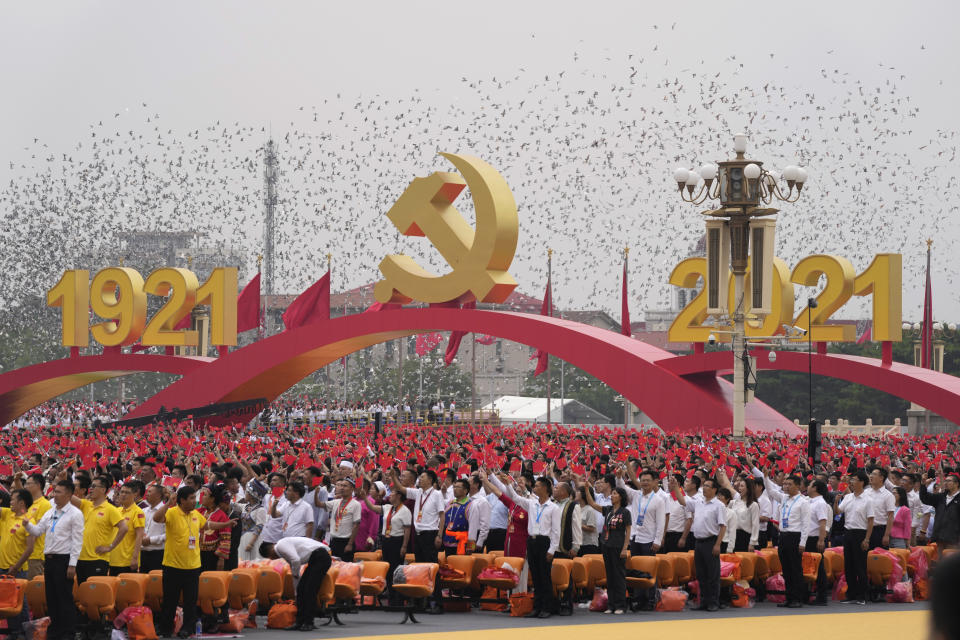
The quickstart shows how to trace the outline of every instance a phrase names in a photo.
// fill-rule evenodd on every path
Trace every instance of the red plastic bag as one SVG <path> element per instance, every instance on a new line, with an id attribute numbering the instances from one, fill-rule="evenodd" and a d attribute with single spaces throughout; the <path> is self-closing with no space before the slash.
<path id="1" fill-rule="evenodd" d="M 908 558 L 908 569 L 912 569 L 912 573 L 914 580 L 927 579 L 929 572 L 929 564 L 927 555 L 922 548 L 917 547 L 911 552 Z"/>
<path id="2" fill-rule="evenodd" d="M 917 579 L 914 583 L 914 600 L 926 600 L 929 596 L 929 588 L 928 579 Z"/>
<path id="3" fill-rule="evenodd" d="M 741 558 L 735 554 L 728 553 L 728 554 L 720 554 L 721 566 L 721 576 L 724 577 L 725 575 L 733 577 L 735 581 L 739 581 L 741 578 Z M 732 564 L 733 566 L 732 572 L 724 575 L 724 569 L 723 567 L 724 563 Z"/>
<path id="4" fill-rule="evenodd" d="M 482 610 L 495 611 L 507 611 L 507 604 L 502 602 L 481 602 L 480 607 Z M 494 587 L 488 586 L 485 588 L 481 598 L 483 600 L 494 600 L 499 597 L 497 591 Z"/>
<path id="5" fill-rule="evenodd" d="M 600 587 L 596 587 L 592 600 L 589 607 L 589 611 L 600 612 L 606 611 L 608 607 L 608 597 L 606 591 Z"/>
<path id="6" fill-rule="evenodd" d="M 362 571 L 362 566 L 358 563 L 334 562 L 330 569 L 338 569 L 338 574 L 336 580 L 336 584 L 350 587 L 355 591 L 359 591 L 361 583 Z"/>
<path id="7" fill-rule="evenodd" d="M 487 567 L 478 574 L 478 580 L 489 579 L 508 580 L 512 581 L 515 586 L 519 581 L 519 575 L 512 571 L 506 569 L 490 567 Z"/>
<path id="8" fill-rule="evenodd" d="M 892 593 L 888 594 L 886 598 L 888 602 L 897 603 L 910 603 L 914 602 L 913 593 L 913 586 L 912 581 L 908 580 L 896 583 L 893 588 Z"/>
<path id="9" fill-rule="evenodd" d="M 513 594 L 509 597 L 510 605 L 510 617 L 521 617 L 533 611 L 534 598 L 532 593 L 525 592 Z"/>
<path id="10" fill-rule="evenodd" d="M 729 577 L 733 576 L 736 568 L 735 564 L 731 562 L 721 561 L 720 566 L 720 577 Z"/>
<path id="11" fill-rule="evenodd" d="M 767 600 L 773 603 L 782 603 L 786 601 L 785 590 L 785 582 L 782 574 L 778 573 L 766 579 L 765 585 L 767 597 Z"/>
<path id="12" fill-rule="evenodd" d="M 675 587 L 671 588 L 658 590 L 658 600 L 656 606 L 656 611 L 681 611 L 685 608 L 688 598 L 687 594 L 678 588 Z"/>
<path id="13" fill-rule="evenodd" d="M 425 564 L 413 564 L 409 565 L 399 565 L 394 572 L 393 584 L 404 584 L 428 586 L 433 588 L 434 582 L 431 578 L 431 569 L 429 565 Z"/>
<path id="14" fill-rule="evenodd" d="M 833 599 L 836 601 L 841 601 L 846 599 L 847 585 L 845 574 L 841 574 L 835 584 L 833 590 Z"/>
<path id="15" fill-rule="evenodd" d="M 44 617 L 24 622 L 22 627 L 27 640 L 46 640 L 47 636 L 47 632 L 50 622 L 50 617 Z"/>
<path id="16" fill-rule="evenodd" d="M 733 607 L 742 608 L 748 608 L 753 606 L 748 593 L 748 589 L 740 584 L 734 584 L 732 590 L 733 594 L 731 602 Z"/>
<path id="17" fill-rule="evenodd" d="M 700 598 L 699 585 L 699 580 L 689 580 L 686 586 L 686 589 L 689 594 L 691 598 L 693 598 L 695 603 L 699 603 Z"/>

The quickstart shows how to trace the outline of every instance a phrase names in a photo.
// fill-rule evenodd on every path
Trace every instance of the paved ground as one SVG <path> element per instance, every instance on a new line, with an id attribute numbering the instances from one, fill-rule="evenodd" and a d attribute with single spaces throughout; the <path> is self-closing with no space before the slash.
<path id="1" fill-rule="evenodd" d="M 303 640 L 376 637 L 387 638 L 412 637 L 442 640 L 446 638 L 498 640 L 561 640 L 572 631 L 579 640 L 601 633 L 604 640 L 621 637 L 669 637 L 673 640 L 692 638 L 716 640 L 768 637 L 784 640 L 791 638 L 810 638 L 814 633 L 823 638 L 841 638 L 848 640 L 873 635 L 908 640 L 926 638 L 926 603 L 902 604 L 883 603 L 861 606 L 833 604 L 825 608 L 809 607 L 787 612 L 769 603 L 762 603 L 750 609 L 728 609 L 712 613 L 689 611 L 627 613 L 619 617 L 578 610 L 571 616 L 537 620 L 513 618 L 504 613 L 474 610 L 469 613 L 451 613 L 435 616 L 417 616 L 421 623 L 399 625 L 403 613 L 367 611 L 341 616 L 345 626 L 322 626 L 315 632 L 290 632 L 261 629 L 246 631 L 245 636 L 261 640 L 291 640 L 300 636 Z M 261 628 L 266 618 L 260 618 Z"/>

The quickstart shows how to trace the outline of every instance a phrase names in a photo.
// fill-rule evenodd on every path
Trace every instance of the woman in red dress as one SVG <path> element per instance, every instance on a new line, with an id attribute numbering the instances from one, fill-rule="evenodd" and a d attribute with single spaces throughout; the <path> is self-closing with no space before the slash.
<path id="1" fill-rule="evenodd" d="M 528 513 L 488 480 L 485 473 L 481 473 L 481 480 L 486 491 L 495 495 L 507 508 L 509 512 L 508 524 L 505 538 L 504 557 L 513 557 L 526 558 L 526 554 L 528 535 Z M 526 560 L 520 575 L 517 591 L 526 591 L 528 571 Z M 510 477 L 502 474 L 505 479 Z"/>

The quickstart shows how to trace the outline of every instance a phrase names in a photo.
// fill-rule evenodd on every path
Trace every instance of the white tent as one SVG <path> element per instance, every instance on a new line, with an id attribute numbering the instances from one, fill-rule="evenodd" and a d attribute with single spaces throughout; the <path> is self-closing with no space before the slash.
<path id="1" fill-rule="evenodd" d="M 501 422 L 547 422 L 547 398 L 512 396 L 501 396 L 483 407 L 484 410 L 494 410 L 498 412 Z M 550 421 L 555 422 L 605 424 L 610 422 L 610 418 L 600 413 L 579 401 L 567 398 L 563 400 L 553 397 L 550 401 Z"/>

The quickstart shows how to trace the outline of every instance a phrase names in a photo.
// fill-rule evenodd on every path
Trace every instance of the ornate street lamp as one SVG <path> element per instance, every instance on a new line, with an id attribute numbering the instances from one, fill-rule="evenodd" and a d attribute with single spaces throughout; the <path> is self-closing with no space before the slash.
<path id="1" fill-rule="evenodd" d="M 720 208 L 702 212 L 707 218 L 707 272 L 706 276 L 707 312 L 712 315 L 726 315 L 728 285 L 726 264 L 728 260 L 734 276 L 735 303 L 733 313 L 734 392 L 733 435 L 740 438 L 744 435 L 745 407 L 749 395 L 744 376 L 745 359 L 749 357 L 745 337 L 745 314 L 763 316 L 771 312 L 772 286 L 772 269 L 775 227 L 775 220 L 766 217 L 777 213 L 778 209 L 765 207 L 775 199 L 786 202 L 796 202 L 807 179 L 806 169 L 792 165 L 785 168 L 782 175 L 775 171 L 764 169 L 762 162 L 746 158 L 747 136 L 738 133 L 734 138 L 735 159 L 716 163 L 706 163 L 697 170 L 677 168 L 673 175 L 682 199 L 693 204 L 700 204 L 710 200 L 719 201 Z M 745 283 L 748 268 L 759 277 L 752 277 L 750 303 L 744 305 Z"/>

